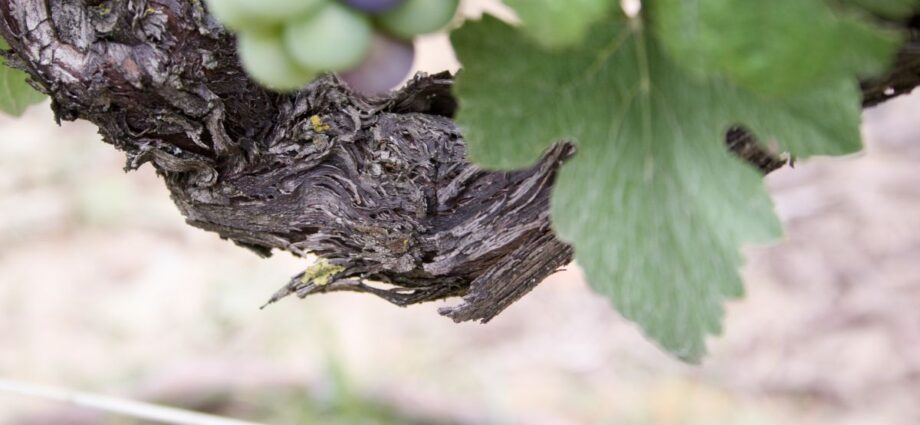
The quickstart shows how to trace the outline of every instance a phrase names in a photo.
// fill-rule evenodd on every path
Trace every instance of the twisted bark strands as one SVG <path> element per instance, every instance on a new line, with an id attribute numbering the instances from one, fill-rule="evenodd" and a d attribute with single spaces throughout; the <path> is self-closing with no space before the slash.
<path id="1" fill-rule="evenodd" d="M 553 238 L 548 215 L 548 197 L 556 169 L 573 149 L 560 144 L 532 169 L 508 173 L 486 172 L 469 165 L 460 132 L 449 118 L 455 108 L 448 75 L 424 76 L 392 96 L 371 100 L 353 95 L 331 76 L 321 79 L 297 94 L 278 95 L 254 86 L 238 67 L 232 39 L 202 9 L 201 2 L 173 0 L 91 2 L 16 0 L 0 3 L 0 30 L 17 52 L 13 60 L 33 75 L 38 85 L 51 95 L 59 119 L 86 119 L 97 124 L 105 140 L 127 153 L 129 170 L 150 161 L 165 181 L 174 200 L 191 225 L 215 232 L 264 256 L 274 249 L 317 254 L 342 267 L 334 284 L 319 286 L 295 278 L 283 292 L 308 293 L 345 290 L 375 293 L 400 306 L 470 293 L 470 288 L 488 288 L 495 296 L 470 295 L 469 301 L 446 313 L 456 318 L 488 320 L 552 272 L 571 260 L 572 249 Z M 527 268 L 503 270 L 520 264 L 507 259 L 527 256 Z M 388 284 L 388 289 L 372 286 L 364 281 Z"/>

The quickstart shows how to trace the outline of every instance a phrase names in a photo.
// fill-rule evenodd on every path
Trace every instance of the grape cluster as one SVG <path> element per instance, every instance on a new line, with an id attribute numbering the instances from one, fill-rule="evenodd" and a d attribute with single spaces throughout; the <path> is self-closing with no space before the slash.
<path id="1" fill-rule="evenodd" d="M 352 88 L 365 93 L 376 93 L 390 89 L 400 82 L 410 71 L 414 57 L 412 40 L 415 36 L 437 31 L 452 19 L 457 9 L 459 0 L 207 0 L 208 10 L 226 27 L 236 32 L 240 60 L 251 77 L 269 88 L 285 91 L 297 89 L 308 83 L 321 72 L 337 72 Z"/>

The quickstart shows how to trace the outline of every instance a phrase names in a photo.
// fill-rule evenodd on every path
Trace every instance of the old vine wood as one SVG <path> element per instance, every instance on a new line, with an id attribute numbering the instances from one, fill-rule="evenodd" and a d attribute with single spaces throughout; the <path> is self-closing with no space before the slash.
<path id="1" fill-rule="evenodd" d="M 451 119 L 456 109 L 450 74 L 420 75 L 402 89 L 387 96 L 368 98 L 353 93 L 332 76 L 323 77 L 295 94 L 277 94 L 256 86 L 239 67 L 233 40 L 196 0 L 1 0 L 0 33 L 10 44 L 9 63 L 30 73 L 36 87 L 51 96 L 57 120 L 85 119 L 97 125 L 104 140 L 127 154 L 126 170 L 150 163 L 166 183 L 174 201 L 190 225 L 216 233 L 265 257 L 277 248 L 299 255 L 314 253 L 336 267 L 331 281 L 320 284 L 298 274 L 273 298 L 336 291 L 372 293 L 400 306 L 459 296 L 463 302 L 440 311 L 455 320 L 489 320 L 572 259 L 572 248 L 554 236 L 549 216 L 549 195 L 558 166 L 577 151 L 569 144 L 558 144 L 531 168 L 514 172 L 490 172 L 469 164 L 461 132 Z M 920 16 L 900 25 L 911 28 L 911 36 L 887 77 L 863 84 L 864 105 L 871 106 L 910 91 L 920 83 Z M 784 164 L 739 128 L 726 134 L 727 147 L 767 173 Z"/>

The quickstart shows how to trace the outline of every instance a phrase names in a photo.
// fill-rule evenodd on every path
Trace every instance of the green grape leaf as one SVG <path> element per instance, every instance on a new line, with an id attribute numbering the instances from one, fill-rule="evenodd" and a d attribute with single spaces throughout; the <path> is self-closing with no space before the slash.
<path id="1" fill-rule="evenodd" d="M 875 26 L 864 20 L 865 16 L 833 9 L 823 0 L 779 0 L 767 1 L 731 0 L 658 0 L 650 5 L 655 34 L 678 63 L 707 72 L 722 72 L 736 82 L 769 95 L 793 93 L 828 77 L 869 76 L 885 71 L 902 40 L 903 34 Z"/>
<path id="2" fill-rule="evenodd" d="M 37 91 L 26 83 L 27 76 L 24 72 L 10 68 L 5 64 L 5 60 L 0 56 L 0 111 L 15 116 L 20 116 L 28 106 L 39 103 L 45 99 L 45 95 Z M 0 37 L 0 50 L 5 50 L 9 48 L 8 44 Z"/>
<path id="3" fill-rule="evenodd" d="M 847 4 L 861 8 L 871 13 L 888 18 L 897 18 L 909 16 L 913 11 L 920 11 L 920 1 L 916 0 L 837 0 Z"/>
<path id="4" fill-rule="evenodd" d="M 576 50 L 548 51 L 503 22 L 488 16 L 481 21 L 468 23 L 452 34 L 452 42 L 464 67 L 458 76 L 455 89 L 461 106 L 457 119 L 467 139 L 472 160 L 484 167 L 510 169 L 532 164 L 549 146 L 563 139 L 577 143 L 578 153 L 560 169 L 552 197 L 552 223 L 558 236 L 574 245 L 576 258 L 594 289 L 610 298 L 623 316 L 638 323 L 649 336 L 684 360 L 697 362 L 705 352 L 705 336 L 721 332 L 722 300 L 744 293 L 738 271 L 742 263 L 739 246 L 776 240 L 782 233 L 758 171 L 727 152 L 723 135 L 733 125 L 743 124 L 761 138 L 802 156 L 849 153 L 859 149 L 860 92 L 854 81 L 836 80 L 789 98 L 776 99 L 760 96 L 716 77 L 702 78 L 673 63 L 638 21 L 608 19 L 593 30 Z"/>
<path id="5" fill-rule="evenodd" d="M 522 21 L 524 30 L 532 37 L 544 46 L 550 48 L 560 48 L 580 43 L 591 26 L 607 15 L 611 7 L 615 6 L 617 2 L 610 0 L 505 0 L 506 4 L 515 10 Z"/>

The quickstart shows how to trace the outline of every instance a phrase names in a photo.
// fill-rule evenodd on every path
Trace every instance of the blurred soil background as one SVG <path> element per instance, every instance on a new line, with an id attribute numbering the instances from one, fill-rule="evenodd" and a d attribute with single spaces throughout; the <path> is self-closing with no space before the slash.
<path id="1" fill-rule="evenodd" d="M 746 298 L 729 303 L 724 335 L 710 340 L 711 353 L 700 367 L 684 365 L 662 353 L 585 285 L 576 267 L 555 275 L 488 325 L 456 324 L 436 314 L 437 304 L 400 309 L 370 296 L 336 293 L 303 300 L 289 299 L 261 311 L 258 306 L 309 262 L 280 254 L 266 261 L 209 233 L 186 226 L 151 167 L 125 175 L 123 155 L 101 142 L 92 125 L 80 122 L 55 126 L 47 104 L 34 107 L 21 119 L 0 118 L 0 377 L 168 404 L 271 424 L 604 424 L 709 425 L 836 424 L 910 425 L 920 423 L 920 93 L 864 112 L 866 151 L 850 158 L 807 160 L 766 178 L 788 235 L 776 246 L 747 249 Z M 0 393 L 0 425 L 129 425 L 143 422 Z M 454 66 L 443 35 L 421 41 L 419 69 L 433 71 Z M 473 15 L 483 4 L 469 1 L 466 12 Z"/>

